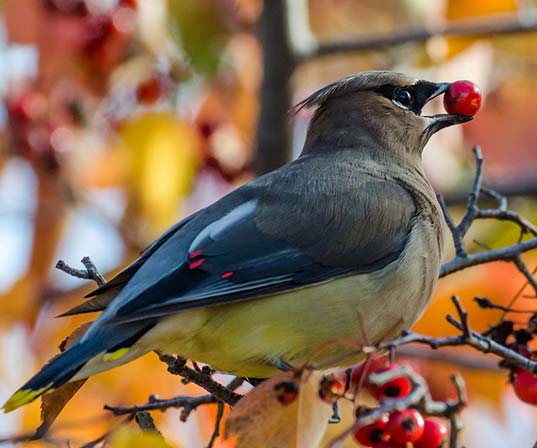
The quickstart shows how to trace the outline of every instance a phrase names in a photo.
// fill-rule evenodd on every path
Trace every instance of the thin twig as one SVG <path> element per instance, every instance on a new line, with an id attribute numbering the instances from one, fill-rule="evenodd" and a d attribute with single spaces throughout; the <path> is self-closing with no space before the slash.
<path id="1" fill-rule="evenodd" d="M 526 233 L 530 233 L 534 236 L 537 236 L 537 226 L 533 225 L 530 221 L 522 217 L 517 213 L 509 210 L 493 209 L 480 209 L 476 215 L 476 219 L 492 219 L 500 221 L 508 221 L 516 224 Z"/>
<path id="2" fill-rule="evenodd" d="M 460 346 L 464 345 L 469 346 L 485 354 L 491 353 L 507 361 L 511 364 L 532 372 L 537 373 L 537 362 L 530 360 L 517 352 L 497 342 L 474 331 L 469 327 L 467 319 L 467 314 L 459 300 L 456 296 L 452 296 L 452 300 L 457 309 L 459 320 L 457 320 L 449 314 L 446 318 L 449 323 L 459 330 L 462 334 L 455 336 L 436 338 L 415 333 L 407 332 L 398 338 L 378 344 L 378 349 L 387 349 L 413 343 L 425 344 L 434 349 L 447 346 Z"/>
<path id="3" fill-rule="evenodd" d="M 467 210 L 458 227 L 458 231 L 462 234 L 463 239 L 475 218 L 479 210 L 477 205 L 482 186 L 483 168 L 483 158 L 481 148 L 477 145 L 472 148 L 476 164 L 476 168 L 473 185 L 467 201 Z"/>
<path id="4" fill-rule="evenodd" d="M 523 292 L 526 288 L 529 283 L 526 278 L 526 280 L 524 283 L 515 294 L 512 298 L 507 306 L 510 308 L 513 307 L 518 298 L 521 297 Z M 537 272 L 537 265 L 532 272 L 533 277 Z M 506 312 L 504 312 L 500 318 L 501 322 L 505 317 Z"/>
<path id="5" fill-rule="evenodd" d="M 442 265 L 439 277 L 441 278 L 466 268 L 483 264 L 496 261 L 512 261 L 516 256 L 527 252 L 537 248 L 537 237 L 519 243 L 510 245 L 502 248 L 471 254 L 464 258 L 456 257 Z"/>
<path id="6" fill-rule="evenodd" d="M 537 293 L 537 281 L 520 258 L 521 254 L 531 250 L 537 248 L 537 227 L 515 212 L 507 209 L 507 201 L 506 197 L 492 190 L 482 186 L 483 178 L 483 156 L 479 146 L 474 146 L 473 151 L 476 163 L 476 171 L 472 188 L 467 200 L 466 212 L 458 225 L 455 224 L 450 215 L 447 206 L 443 197 L 439 195 L 438 200 L 448 227 L 452 236 L 455 249 L 455 257 L 442 265 L 440 272 L 440 278 L 469 267 L 495 261 L 501 261 L 514 262 L 517 267 L 524 275 Z M 535 236 L 531 239 L 498 249 L 490 249 L 469 255 L 464 245 L 464 238 L 473 222 L 480 219 L 493 219 L 513 222 L 519 226 L 522 234 L 530 233 Z M 480 209 L 478 205 L 480 193 L 492 198 L 498 202 L 498 207 L 494 209 Z"/>
<path id="7" fill-rule="evenodd" d="M 220 427 L 224 412 L 224 403 L 220 402 L 218 404 L 217 413 L 215 419 L 214 429 L 212 433 L 211 437 L 208 443 L 207 448 L 212 448 L 213 446 L 220 434 Z"/>
<path id="8" fill-rule="evenodd" d="M 452 412 L 449 414 L 450 428 L 449 448 L 458 448 L 459 444 L 460 433 L 463 428 L 463 424 L 459 412 Z M 457 402 L 461 407 L 461 408 L 465 406 L 467 402 L 467 397 L 465 385 L 463 380 L 461 376 L 457 374 L 452 376 L 452 381 L 455 386 L 457 394 Z"/>
<path id="9" fill-rule="evenodd" d="M 162 411 L 171 408 L 182 408 L 187 407 L 192 410 L 193 410 L 202 405 L 210 404 L 219 402 L 219 400 L 210 394 L 192 397 L 184 396 L 167 399 L 150 399 L 147 403 L 143 404 L 125 407 L 120 407 L 105 405 L 103 409 L 111 411 L 115 416 L 132 414 L 133 415 L 140 412 L 158 410 Z"/>
<path id="10" fill-rule="evenodd" d="M 463 236 L 459 230 L 457 224 L 456 226 L 449 212 L 443 196 L 439 194 L 437 195 L 437 199 L 440 205 L 446 223 L 450 231 L 455 249 L 456 253 L 456 258 L 463 259 L 467 258 L 467 253 L 464 247 Z"/>
<path id="11" fill-rule="evenodd" d="M 217 382 L 208 374 L 194 370 L 186 365 L 186 360 L 182 358 L 157 352 L 160 360 L 168 365 L 167 371 L 173 374 L 181 376 L 189 381 L 194 383 L 206 390 L 218 400 L 231 405 L 235 405 L 243 396 L 234 392 L 227 387 Z"/>
<path id="12" fill-rule="evenodd" d="M 78 269 L 70 266 L 65 261 L 60 259 L 57 263 L 55 267 L 60 270 L 70 275 L 78 278 L 92 280 L 97 283 L 98 286 L 103 286 L 106 282 L 105 278 L 102 276 L 97 268 L 90 258 L 87 256 L 82 258 L 81 262 L 85 265 L 85 270 Z"/>
<path id="13" fill-rule="evenodd" d="M 514 257 L 513 261 L 515 265 L 518 269 L 525 277 L 527 281 L 531 286 L 537 295 L 537 280 L 522 259 L 520 255 L 518 255 Z"/>

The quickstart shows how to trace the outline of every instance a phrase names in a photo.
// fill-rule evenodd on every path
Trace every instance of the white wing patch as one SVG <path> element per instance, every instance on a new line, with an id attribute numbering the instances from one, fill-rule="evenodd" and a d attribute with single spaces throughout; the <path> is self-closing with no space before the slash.
<path id="1" fill-rule="evenodd" d="M 226 230 L 250 215 L 252 215 L 255 209 L 257 201 L 253 199 L 240 205 L 218 220 L 205 227 L 196 237 L 190 245 L 188 252 L 191 253 L 203 246 L 202 242 L 208 238 L 217 241 L 222 234 L 226 232 Z"/>

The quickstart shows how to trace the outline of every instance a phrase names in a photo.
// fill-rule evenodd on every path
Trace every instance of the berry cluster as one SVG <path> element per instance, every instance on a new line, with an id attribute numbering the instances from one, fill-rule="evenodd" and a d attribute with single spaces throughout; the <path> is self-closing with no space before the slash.
<path id="1" fill-rule="evenodd" d="M 447 425 L 440 418 L 428 417 L 424 418 L 420 411 L 411 407 L 401 410 L 395 410 L 390 413 L 383 413 L 374 423 L 364 424 L 359 424 L 360 418 L 365 415 L 371 410 L 358 407 L 356 411 L 357 422 L 353 428 L 352 435 L 355 441 L 364 446 L 379 448 L 413 447 L 418 448 L 440 448 L 446 446 L 448 437 Z M 379 384 L 373 381 L 375 375 L 384 374 L 401 370 L 401 365 L 394 363 L 389 363 L 386 358 L 372 358 L 352 369 L 350 376 L 350 386 L 355 385 L 356 394 L 363 385 L 381 404 L 390 401 L 402 400 L 410 395 L 414 387 L 413 382 L 409 376 L 403 375 L 398 375 Z"/>
<path id="2" fill-rule="evenodd" d="M 78 62 L 87 76 L 74 82 L 65 82 L 61 85 L 50 85 L 38 78 L 20 80 L 10 88 L 5 99 L 11 143 L 14 152 L 28 160 L 38 168 L 56 174 L 66 156 L 78 139 L 78 131 L 86 126 L 99 99 L 108 97 L 110 87 L 109 76 L 125 59 L 134 55 L 133 50 L 142 51 L 142 46 L 136 47 L 135 33 L 138 10 L 137 0 L 118 0 L 105 10 L 95 9 L 93 3 L 82 0 L 42 0 L 42 5 L 46 14 L 58 16 L 75 23 L 80 36 L 74 45 Z M 138 105 L 148 106 L 168 97 L 175 83 L 176 72 L 166 67 L 156 67 L 132 86 L 133 96 Z M 126 114 L 104 109 L 109 123 L 112 127 Z"/>
<path id="3" fill-rule="evenodd" d="M 13 145 L 18 153 L 32 162 L 48 170 L 55 171 L 59 165 L 60 154 L 65 150 L 64 138 L 69 131 L 67 127 L 60 126 L 57 120 L 52 120 L 47 99 L 41 93 L 30 87 L 6 98 L 6 105 Z"/>
<path id="4" fill-rule="evenodd" d="M 429 395 L 426 389 L 425 380 L 408 367 L 397 363 L 392 363 L 385 357 L 372 356 L 362 363 L 340 374 L 334 373 L 323 377 L 319 386 L 319 395 L 322 400 L 333 405 L 340 399 L 348 399 L 354 402 L 362 389 L 366 389 L 379 403 L 376 408 L 357 407 L 355 411 L 356 420 L 350 432 L 354 440 L 362 446 L 378 448 L 446 448 L 448 441 L 448 428 L 443 414 L 433 416 L 427 415 L 425 401 Z M 276 385 L 275 393 L 282 404 L 287 405 L 295 400 L 299 392 L 297 382 L 287 381 Z M 423 392 L 418 399 L 413 400 L 417 387 L 421 387 Z"/>
<path id="5" fill-rule="evenodd" d="M 84 0 L 43 0 L 44 7 L 52 14 L 62 14 L 70 17 L 79 23 L 82 36 L 81 57 L 91 72 L 104 75 L 116 66 L 128 53 L 129 46 L 132 42 L 136 26 L 136 13 L 138 5 L 136 0 L 119 0 L 105 11 L 93 8 Z"/>

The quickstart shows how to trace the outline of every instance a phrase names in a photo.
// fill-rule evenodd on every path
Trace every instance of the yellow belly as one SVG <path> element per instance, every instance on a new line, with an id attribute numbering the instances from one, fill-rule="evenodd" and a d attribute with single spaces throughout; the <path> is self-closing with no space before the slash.
<path id="1" fill-rule="evenodd" d="M 220 371 L 253 377 L 265 377 L 275 372 L 274 363 L 282 360 L 294 366 L 300 366 L 316 350 L 328 341 L 347 339 L 371 343 L 397 335 L 401 330 L 410 328 L 423 312 L 435 285 L 440 263 L 437 243 L 424 239 L 418 223 L 413 230 L 409 242 L 401 260 L 373 273 L 343 278 L 282 294 L 223 305 L 185 311 L 166 318 L 140 340 L 140 347 L 155 348 L 208 364 Z M 316 360 L 328 360 L 354 349 L 340 344 L 323 351 Z M 361 320 L 366 328 L 360 328 Z"/>

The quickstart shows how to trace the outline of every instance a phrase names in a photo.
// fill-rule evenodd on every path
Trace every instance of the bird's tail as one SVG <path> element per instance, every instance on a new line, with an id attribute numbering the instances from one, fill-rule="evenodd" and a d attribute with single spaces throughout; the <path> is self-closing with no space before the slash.
<path id="1" fill-rule="evenodd" d="M 114 334 L 101 334 L 91 338 L 78 341 L 68 349 L 51 360 L 33 377 L 9 398 L 3 406 L 4 412 L 10 412 L 33 401 L 38 397 L 57 388 L 70 381 L 84 378 L 100 371 L 104 371 L 129 361 L 141 355 L 135 356 L 125 356 L 131 347 L 147 330 L 134 329 L 131 327 L 125 332 L 115 330 Z M 119 339 L 118 335 L 123 335 Z M 89 368 L 85 369 L 86 364 Z M 94 363 L 97 358 L 98 362 Z"/>

